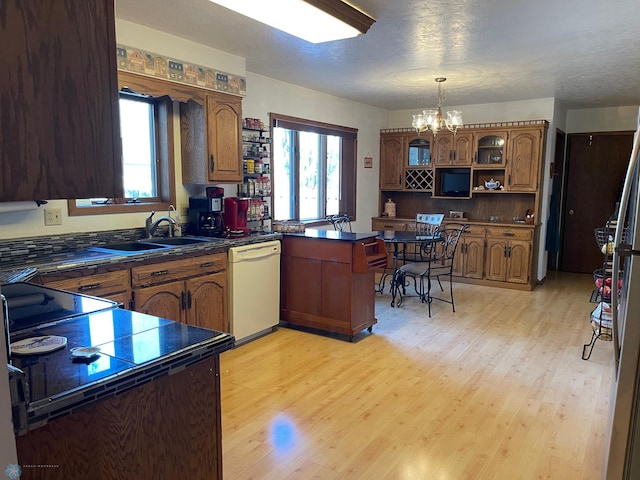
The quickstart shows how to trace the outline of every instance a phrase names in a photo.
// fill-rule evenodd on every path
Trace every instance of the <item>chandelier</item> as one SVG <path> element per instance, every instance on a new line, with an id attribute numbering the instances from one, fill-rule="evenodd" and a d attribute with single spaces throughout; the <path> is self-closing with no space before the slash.
<path id="1" fill-rule="evenodd" d="M 445 127 L 455 135 L 457 129 L 463 125 L 462 116 L 461 112 L 457 110 L 446 111 L 446 118 L 442 115 L 442 104 L 444 97 L 442 91 L 442 84 L 447 79 L 443 77 L 439 77 L 435 79 L 438 85 L 438 104 L 437 109 L 425 110 L 420 114 L 413 115 L 412 127 L 415 128 L 418 134 L 430 130 L 435 135 Z"/>

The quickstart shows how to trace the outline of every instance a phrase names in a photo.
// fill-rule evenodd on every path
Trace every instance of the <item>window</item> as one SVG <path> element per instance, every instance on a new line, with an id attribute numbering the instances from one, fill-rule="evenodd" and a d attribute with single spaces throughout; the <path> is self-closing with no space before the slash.
<path id="1" fill-rule="evenodd" d="M 122 141 L 122 153 L 124 198 L 99 198 L 69 200 L 69 215 L 111 213 L 123 213 L 167 209 L 170 203 L 175 203 L 175 188 L 173 184 L 173 162 L 172 101 L 167 97 L 156 98 L 151 96 L 132 93 L 128 91 L 121 91 L 119 103 L 120 115 L 120 130 Z"/>
<path id="2" fill-rule="evenodd" d="M 325 124 L 312 121 L 275 114 L 271 114 L 270 124 L 273 128 L 272 151 L 273 197 L 274 218 L 280 220 L 293 219 L 308 223 L 323 220 L 327 215 L 345 213 L 355 220 L 356 154 L 357 129 Z"/>

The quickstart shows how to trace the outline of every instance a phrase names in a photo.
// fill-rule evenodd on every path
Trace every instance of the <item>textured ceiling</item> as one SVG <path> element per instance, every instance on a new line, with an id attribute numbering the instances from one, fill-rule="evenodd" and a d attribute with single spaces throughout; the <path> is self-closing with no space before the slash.
<path id="1" fill-rule="evenodd" d="M 554 97 L 570 108 L 640 105 L 640 8 L 636 0 L 350 0 L 353 4 L 377 20 L 369 31 L 357 38 L 314 45 L 239 15 L 206 0 L 116 0 L 116 13 L 119 18 L 159 30 L 245 58 L 248 71 L 389 110 L 420 108 L 435 105 L 437 88 L 433 78 L 445 76 L 446 105 L 467 105 Z M 270 0 L 256 2 L 267 9 Z"/>

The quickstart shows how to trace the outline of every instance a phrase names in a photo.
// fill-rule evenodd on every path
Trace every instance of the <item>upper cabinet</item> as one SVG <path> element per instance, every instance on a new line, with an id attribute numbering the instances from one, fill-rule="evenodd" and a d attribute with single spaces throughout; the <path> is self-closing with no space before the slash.
<path id="1" fill-rule="evenodd" d="M 380 173 L 380 190 L 401 190 L 403 186 L 402 178 L 403 174 L 404 158 L 404 135 L 392 134 L 381 136 L 380 153 L 381 158 Z"/>
<path id="2" fill-rule="evenodd" d="M 507 189 L 515 191 L 536 191 L 538 187 L 541 161 L 540 157 L 542 149 L 541 143 L 542 135 L 541 129 L 527 129 L 510 131 L 508 160 L 507 171 Z"/>
<path id="3" fill-rule="evenodd" d="M 487 130 L 478 133 L 476 136 L 475 151 L 475 161 L 478 166 L 484 168 L 496 167 L 497 168 L 504 168 L 506 156 L 506 148 L 508 133 L 506 130 Z"/>
<path id="4" fill-rule="evenodd" d="M 0 124 L 0 168 L 3 173 L 0 182 L 0 201 L 102 197 L 122 196 L 122 172 L 117 83 L 114 0 L 77 1 L 59 0 L 40 1 L 26 0 L 22 1 L 3 2 L 0 26 L 0 43 L 4 46 L 1 59 L 3 78 L 0 84 L 3 118 Z"/>
<path id="5" fill-rule="evenodd" d="M 435 166 L 470 166 L 473 161 L 474 146 L 473 141 L 474 135 L 470 132 L 459 132 L 454 135 L 451 133 L 439 132 L 435 137 L 436 151 Z"/>
<path id="6" fill-rule="evenodd" d="M 180 104 L 183 183 L 190 184 L 225 183 L 242 183 L 242 154 L 241 150 L 242 140 L 242 117 L 241 98 L 221 93 L 208 93 L 205 97 L 205 107 L 193 101 Z"/>

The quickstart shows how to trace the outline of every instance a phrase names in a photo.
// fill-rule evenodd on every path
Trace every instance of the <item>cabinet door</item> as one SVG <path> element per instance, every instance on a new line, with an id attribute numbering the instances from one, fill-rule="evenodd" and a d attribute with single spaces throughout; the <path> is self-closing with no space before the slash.
<path id="1" fill-rule="evenodd" d="M 121 197 L 123 193 L 116 62 L 114 0 L 75 1 L 51 0 L 47 1 L 3 2 L 0 26 L 0 43 L 2 47 L 3 80 L 0 85 L 0 96 L 5 117 L 0 124 L 0 137 L 2 145 L 0 152 L 0 201 L 105 197 Z"/>
<path id="2" fill-rule="evenodd" d="M 208 182 L 231 182 L 240 183 L 242 179 L 241 134 L 241 99 L 233 97 L 223 98 L 219 96 L 207 95 L 206 100 L 207 122 L 207 133 L 208 155 L 207 159 L 208 167 Z"/>
<path id="3" fill-rule="evenodd" d="M 454 153 L 453 135 L 452 134 L 440 132 L 434 138 L 436 155 L 434 161 L 435 166 L 447 166 L 452 164 Z"/>
<path id="4" fill-rule="evenodd" d="M 144 288 L 138 288 L 133 290 L 133 310 L 179 322 L 185 322 L 183 305 L 186 301 L 184 289 L 184 282 L 179 282 L 173 282 L 162 285 L 153 286 Z"/>
<path id="5" fill-rule="evenodd" d="M 453 144 L 452 165 L 457 166 L 468 166 L 472 165 L 474 152 L 473 137 L 473 133 L 457 133 L 453 138 Z"/>
<path id="6" fill-rule="evenodd" d="M 487 241 L 486 264 L 486 280 L 505 281 L 506 279 L 506 261 L 507 243 L 505 240 L 488 238 Z"/>
<path id="7" fill-rule="evenodd" d="M 531 242 L 510 241 L 508 248 L 508 257 L 506 277 L 506 282 L 527 284 L 529 282 L 530 270 Z"/>
<path id="8" fill-rule="evenodd" d="M 464 256 L 463 275 L 468 278 L 475 278 L 479 279 L 483 278 L 484 264 L 484 238 L 478 238 L 470 237 L 465 239 L 464 248 Z"/>
<path id="9" fill-rule="evenodd" d="M 475 133 L 475 162 L 481 166 L 486 166 L 499 167 L 505 165 L 506 157 L 506 153 L 505 149 L 507 144 L 508 132 L 503 130 L 482 130 Z"/>
<path id="10" fill-rule="evenodd" d="M 186 281 L 187 307 L 187 316 L 186 320 L 188 324 L 223 332 L 229 332 L 228 306 L 227 291 L 227 271 L 219 273 L 191 279 Z"/>
<path id="11" fill-rule="evenodd" d="M 541 134 L 541 129 L 531 129 L 514 131 L 510 134 L 509 143 L 509 150 L 507 170 L 507 187 L 509 191 L 537 191 L 538 177 L 541 163 L 540 154 L 541 150 L 540 146 Z"/>
<path id="12" fill-rule="evenodd" d="M 403 172 L 404 152 L 404 146 L 403 137 L 397 135 L 393 136 L 388 136 L 382 135 L 380 153 L 381 157 L 380 162 L 380 190 L 401 190 L 403 185 L 402 176 Z"/>

